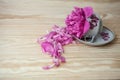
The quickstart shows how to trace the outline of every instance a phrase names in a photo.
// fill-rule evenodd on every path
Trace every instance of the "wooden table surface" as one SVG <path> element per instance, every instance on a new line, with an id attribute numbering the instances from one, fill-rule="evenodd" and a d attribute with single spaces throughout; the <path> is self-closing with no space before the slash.
<path id="1" fill-rule="evenodd" d="M 120 80 L 120 6 L 120 0 L 0 0 L 0 80 L 82 80 L 86 79 L 97 80 L 114 80 L 118 79 Z M 64 47 L 65 51 L 65 54 L 63 54 L 66 58 L 67 59 L 67 63 L 63 64 L 58 68 L 54 68 L 50 70 L 44 70 L 40 67 L 48 64 L 51 63 L 51 59 L 48 55 L 44 55 L 42 54 L 40 46 L 37 44 L 36 39 L 40 36 L 46 34 L 46 30 L 50 30 L 53 25 L 65 26 L 64 20 L 66 16 L 70 13 L 74 6 L 84 7 L 85 6 L 91 6 L 94 8 L 95 12 L 99 13 L 101 17 L 103 20 L 103 24 L 115 32 L 116 36 L 116 39 L 110 44 L 104 46 L 98 47 L 93 47 L 87 46 L 83 44 L 71 44 Z"/>

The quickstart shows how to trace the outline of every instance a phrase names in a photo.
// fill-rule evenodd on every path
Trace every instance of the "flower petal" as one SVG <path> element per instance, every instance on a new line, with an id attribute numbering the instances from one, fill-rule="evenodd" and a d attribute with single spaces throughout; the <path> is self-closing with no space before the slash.
<path id="1" fill-rule="evenodd" d="M 90 23 L 87 21 L 85 21 L 83 34 L 87 33 L 90 28 Z"/>
<path id="2" fill-rule="evenodd" d="M 83 8 L 86 18 L 90 17 L 93 13 L 93 8 L 91 7 L 86 7 L 84 8 Z"/>
<path id="3" fill-rule="evenodd" d="M 47 52 L 51 54 L 54 52 L 54 48 L 52 43 L 48 42 L 43 42 L 42 41 L 41 46 L 44 52 Z"/>

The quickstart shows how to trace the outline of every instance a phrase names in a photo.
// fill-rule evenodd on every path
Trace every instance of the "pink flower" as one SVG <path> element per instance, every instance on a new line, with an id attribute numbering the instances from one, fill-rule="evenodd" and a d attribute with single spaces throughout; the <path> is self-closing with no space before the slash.
<path id="1" fill-rule="evenodd" d="M 73 35 L 79 38 L 80 38 L 84 35 L 86 34 L 84 33 L 87 33 L 90 27 L 90 24 L 87 19 L 93 14 L 93 9 L 90 7 L 81 8 L 75 7 L 75 9 L 70 13 L 72 14 L 68 15 L 65 21 L 65 22 L 67 26 L 66 28 L 69 34 Z"/>

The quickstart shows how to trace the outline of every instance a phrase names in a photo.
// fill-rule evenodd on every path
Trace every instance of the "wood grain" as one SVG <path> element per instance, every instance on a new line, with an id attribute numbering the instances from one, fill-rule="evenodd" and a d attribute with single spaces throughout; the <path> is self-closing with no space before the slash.
<path id="1" fill-rule="evenodd" d="M 90 80 L 88 79 L 95 80 L 120 80 L 120 27 L 120 6 L 120 0 L 0 0 L 0 80 L 87 80 L 85 79 Z M 111 43 L 107 45 L 100 47 L 93 47 L 87 46 L 83 44 L 71 44 L 64 47 L 65 51 L 65 54 L 63 54 L 66 58 L 67 59 L 67 63 L 63 64 L 58 68 L 54 68 L 50 70 L 46 71 L 41 69 L 41 66 L 47 65 L 47 64 L 51 63 L 51 59 L 48 55 L 44 55 L 42 54 L 40 46 L 36 43 L 36 39 L 40 36 L 41 36 L 45 34 L 47 30 L 49 31 L 54 24 L 56 24 L 60 26 L 65 26 L 64 21 L 65 17 L 70 13 L 74 6 L 84 7 L 85 6 L 91 6 L 94 8 L 95 12 L 99 13 L 103 20 L 104 25 L 114 31 L 116 35 L 116 39 Z"/>

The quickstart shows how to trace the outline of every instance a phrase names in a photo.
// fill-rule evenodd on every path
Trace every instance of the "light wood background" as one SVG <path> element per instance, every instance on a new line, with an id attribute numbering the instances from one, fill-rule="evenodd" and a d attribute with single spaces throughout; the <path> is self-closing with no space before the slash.
<path id="1" fill-rule="evenodd" d="M 120 80 L 120 6 L 120 0 L 0 0 L 0 80 L 82 80 L 86 79 L 97 80 Z M 64 21 L 65 17 L 70 13 L 74 6 L 84 7 L 85 6 L 91 6 L 94 8 L 95 12 L 99 13 L 103 20 L 104 25 L 111 29 L 111 30 L 115 32 L 116 36 L 116 39 L 110 44 L 100 47 L 93 47 L 87 46 L 83 44 L 71 44 L 64 47 L 65 51 L 65 54 L 63 54 L 66 58 L 67 59 L 67 63 L 63 64 L 58 68 L 54 68 L 50 70 L 42 70 L 41 67 L 50 63 L 51 63 L 51 59 L 48 55 L 44 55 L 42 54 L 40 46 L 36 43 L 36 39 L 40 36 L 46 34 L 46 31 L 52 29 L 50 28 L 54 25 L 65 26 Z"/>

